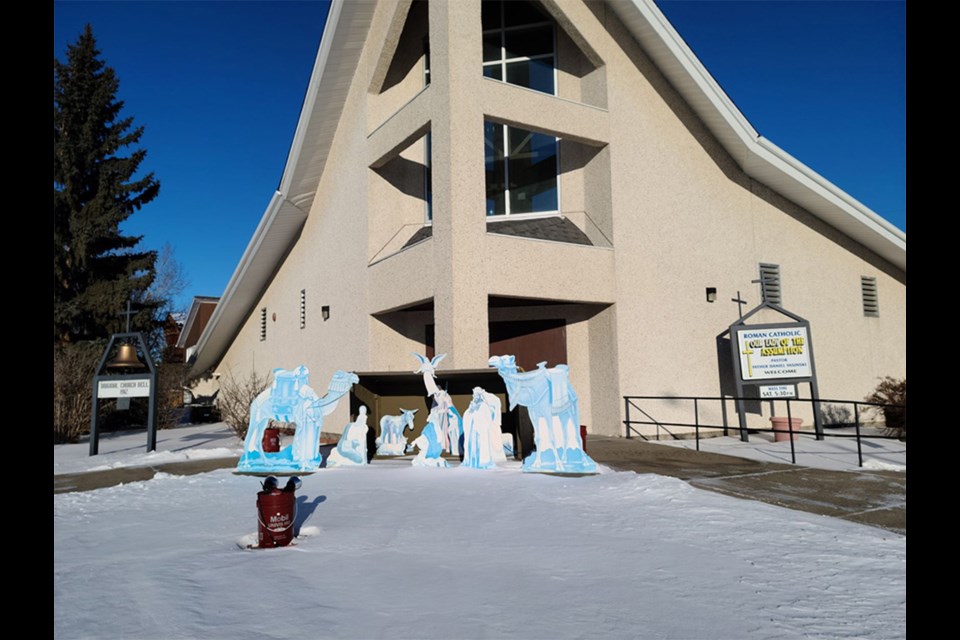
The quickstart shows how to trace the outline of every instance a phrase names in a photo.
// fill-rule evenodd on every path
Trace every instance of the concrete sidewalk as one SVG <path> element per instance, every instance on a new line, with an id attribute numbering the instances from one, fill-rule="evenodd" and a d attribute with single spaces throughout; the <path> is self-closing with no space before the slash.
<path id="1" fill-rule="evenodd" d="M 869 470 L 851 470 L 841 471 L 762 461 L 652 442 L 590 434 L 587 440 L 587 452 L 597 462 L 614 469 L 670 476 L 685 480 L 693 486 L 733 496 L 848 520 L 906 535 L 906 473 L 901 471 Z M 54 493 L 90 490 L 150 479 L 159 472 L 180 475 L 199 474 L 222 468 L 235 468 L 239 457 L 224 457 L 54 475 Z M 324 456 L 333 445 L 322 445 Z"/>
<path id="2" fill-rule="evenodd" d="M 670 476 L 685 480 L 693 486 L 733 496 L 848 520 L 882 528 L 906 535 L 906 472 L 875 470 L 840 471 L 761 461 L 649 442 L 636 438 L 630 439 L 591 435 L 587 439 L 587 452 L 597 462 L 616 469 Z"/>

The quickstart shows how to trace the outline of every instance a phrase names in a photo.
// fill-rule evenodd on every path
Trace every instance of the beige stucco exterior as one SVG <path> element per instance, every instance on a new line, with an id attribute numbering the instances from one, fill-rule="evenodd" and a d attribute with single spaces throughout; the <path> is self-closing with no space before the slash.
<path id="1" fill-rule="evenodd" d="M 906 271 L 749 175 L 657 67 L 615 12 L 604 1 L 550 0 L 543 4 L 557 21 L 557 97 L 482 77 L 480 1 L 422 2 L 383 0 L 368 8 L 367 30 L 305 222 L 213 368 L 222 375 L 242 376 L 305 364 L 320 395 L 334 370 L 413 371 L 412 351 L 424 353 L 424 326 L 435 324 L 435 353 L 448 353 L 439 370 L 486 368 L 490 321 L 564 318 L 571 378 L 581 402 L 581 421 L 597 434 L 623 435 L 623 395 L 718 396 L 721 392 L 716 339 L 737 317 L 737 293 L 752 307 L 760 302 L 758 265 L 763 261 L 780 265 L 784 307 L 810 321 L 821 398 L 860 399 L 885 375 L 906 376 Z M 484 119 L 560 137 L 559 211 L 586 233 L 594 247 L 490 233 L 484 213 Z M 423 182 L 426 132 L 431 132 L 432 235 L 414 246 L 402 247 L 426 222 Z M 860 276 L 877 277 L 880 317 L 865 317 L 861 303 Z M 693 413 L 680 402 L 655 405 L 659 420 L 691 421 Z M 489 307 L 488 296 L 551 301 L 549 306 Z M 336 432 L 350 420 L 343 404 L 323 428 Z M 431 83 L 425 88 L 423 42 L 429 36 Z M 722 420 L 718 406 L 701 408 L 701 420 Z M 305 290 L 306 324 L 300 328 L 300 290 Z M 717 303 L 705 301 L 705 288 L 717 288 Z M 266 339 L 261 339 L 261 309 L 266 309 Z M 330 319 L 321 320 L 321 306 L 330 306 Z"/>

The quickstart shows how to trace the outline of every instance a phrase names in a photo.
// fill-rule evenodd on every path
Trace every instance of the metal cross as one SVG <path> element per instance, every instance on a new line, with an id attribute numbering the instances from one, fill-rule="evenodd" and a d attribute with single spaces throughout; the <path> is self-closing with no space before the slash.
<path id="1" fill-rule="evenodd" d="M 121 312 L 121 313 L 117 315 L 126 316 L 126 333 L 130 333 L 130 319 L 132 315 L 136 315 L 139 311 L 135 312 L 131 311 L 131 303 L 128 299 L 127 304 L 127 308 L 125 312 Z"/>
<path id="2" fill-rule="evenodd" d="M 742 310 L 742 306 L 747 303 L 746 301 L 741 299 L 741 295 L 739 289 L 736 298 L 730 300 L 738 304 L 738 313 L 741 321 L 743 317 Z"/>
<path id="3" fill-rule="evenodd" d="M 747 356 L 746 357 L 748 373 L 748 377 L 752 378 L 752 366 L 750 356 L 755 352 L 747 345 L 744 350 L 740 353 Z"/>

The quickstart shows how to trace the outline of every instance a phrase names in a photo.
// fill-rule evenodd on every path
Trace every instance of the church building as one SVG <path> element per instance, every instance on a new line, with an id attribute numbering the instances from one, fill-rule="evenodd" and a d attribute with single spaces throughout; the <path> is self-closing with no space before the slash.
<path id="1" fill-rule="evenodd" d="M 425 419 L 424 389 L 413 354 L 447 354 L 436 370 L 463 412 L 473 385 L 503 394 L 488 357 L 513 353 L 524 369 L 567 363 L 580 405 L 580 420 L 595 434 L 624 435 L 624 396 L 717 396 L 733 393 L 721 336 L 739 317 L 733 298 L 744 299 L 743 313 L 766 300 L 809 321 L 821 398 L 861 400 L 883 376 L 906 376 L 906 234 L 757 133 L 651 0 L 333 0 L 282 179 L 198 342 L 192 372 L 239 378 L 304 365 L 319 396 L 336 369 L 358 373 L 353 395 L 324 423 L 324 431 L 340 431 L 361 403 L 369 406 L 370 426 L 399 406 L 418 409 L 418 425 Z M 661 401 L 655 419 L 691 422 L 692 409 Z M 701 421 L 738 420 L 720 407 L 702 410 Z"/>

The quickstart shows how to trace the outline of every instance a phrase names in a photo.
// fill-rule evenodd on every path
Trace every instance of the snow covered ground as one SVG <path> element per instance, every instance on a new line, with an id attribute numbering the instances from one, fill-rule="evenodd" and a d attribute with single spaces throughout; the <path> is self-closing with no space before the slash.
<path id="1" fill-rule="evenodd" d="M 906 538 L 877 528 L 699 490 L 675 478 L 606 470 L 596 476 L 570 478 L 522 473 L 514 460 L 495 470 L 414 468 L 402 460 L 380 461 L 363 468 L 324 469 L 305 478 L 298 493 L 296 546 L 265 550 L 242 549 L 256 539 L 258 478 L 234 475 L 229 468 L 188 477 L 160 474 L 151 480 L 92 491 L 54 495 L 55 638 L 285 638 L 309 635 L 324 638 L 637 638 L 683 640 L 905 638 Z M 55 446 L 55 474 L 92 466 L 146 463 L 145 433 L 100 440 L 101 456 L 86 458 L 86 445 Z M 158 456 L 210 455 L 199 451 L 238 451 L 240 443 L 210 426 L 158 432 Z"/>
<path id="2" fill-rule="evenodd" d="M 147 437 L 146 430 L 102 434 L 98 441 L 98 455 L 89 457 L 89 442 L 85 437 L 79 444 L 54 444 L 54 475 L 104 470 L 123 467 L 144 466 L 209 458 L 239 457 L 242 452 L 242 443 L 224 423 L 195 425 L 157 431 L 156 451 L 146 452 Z"/>

